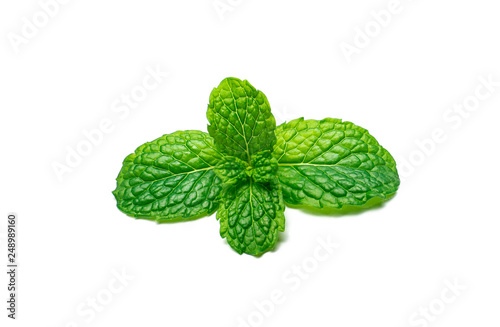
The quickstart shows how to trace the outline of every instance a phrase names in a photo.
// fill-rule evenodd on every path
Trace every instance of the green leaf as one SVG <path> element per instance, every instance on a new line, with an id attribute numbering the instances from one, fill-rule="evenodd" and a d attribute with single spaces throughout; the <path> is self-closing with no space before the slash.
<path id="1" fill-rule="evenodd" d="M 271 151 L 276 141 L 274 132 L 276 125 L 274 117 L 271 113 L 271 109 L 268 101 L 266 97 L 262 92 L 257 90 L 246 80 L 242 81 L 236 78 L 225 78 L 216 89 L 215 87 L 210 95 L 207 116 L 209 122 L 208 129 L 210 135 L 214 138 L 216 147 L 225 155 L 237 157 L 243 161 L 250 162 L 250 158 L 253 154 L 263 150 L 267 150 Z"/>
<path id="2" fill-rule="evenodd" d="M 255 182 L 262 183 L 267 183 L 275 181 L 276 176 L 278 169 L 278 163 L 276 159 L 272 156 L 271 152 L 266 150 L 258 153 L 251 157 L 251 161 L 252 173 L 252 177 Z"/>
<path id="3" fill-rule="evenodd" d="M 262 184 L 251 181 L 236 186 L 225 192 L 219 209 L 217 213 L 217 218 L 220 222 L 220 233 L 223 238 L 226 238 L 230 246 L 240 254 L 244 253 L 256 256 L 273 249 L 278 239 L 278 232 L 285 230 L 284 204 L 281 190 L 279 184 Z"/>
<path id="4" fill-rule="evenodd" d="M 218 206 L 216 199 L 222 188 L 222 183 L 215 173 L 214 168 L 223 156 L 215 149 L 212 138 L 206 133 L 198 131 L 180 131 L 165 135 L 151 142 L 146 143 L 138 148 L 135 152 L 126 157 L 121 170 L 117 178 L 117 186 L 114 192 L 118 208 L 129 216 L 140 218 L 155 219 L 159 221 L 180 218 L 192 218 L 214 213 Z"/>
<path id="5" fill-rule="evenodd" d="M 377 197 L 384 199 L 397 190 L 400 183 L 394 159 L 366 130 L 349 122 L 344 122 L 339 119 L 326 118 L 320 121 L 300 118 L 281 125 L 276 129 L 277 141 L 273 155 L 279 162 L 278 178 L 282 186 L 285 202 L 289 204 L 307 206 L 318 208 L 340 208 L 345 205 L 362 205 L 372 198 Z"/>
<path id="6" fill-rule="evenodd" d="M 230 156 L 226 156 L 218 163 L 214 170 L 217 176 L 220 178 L 224 185 L 230 186 L 239 184 L 248 180 L 249 176 L 245 173 L 248 166 L 247 163 L 235 157 Z"/>

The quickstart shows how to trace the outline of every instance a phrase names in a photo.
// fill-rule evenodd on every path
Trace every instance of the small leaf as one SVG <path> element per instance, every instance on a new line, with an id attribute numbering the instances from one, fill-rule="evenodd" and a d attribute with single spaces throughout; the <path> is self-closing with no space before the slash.
<path id="1" fill-rule="evenodd" d="M 217 218 L 220 222 L 220 231 L 221 237 L 226 238 L 230 246 L 240 254 L 244 253 L 256 256 L 273 249 L 278 239 L 278 232 L 285 230 L 284 204 L 281 190 L 279 184 L 262 184 L 251 181 L 236 186 L 231 190 L 224 192 L 220 207 L 217 213 Z"/>
<path id="2" fill-rule="evenodd" d="M 389 195 L 397 191 L 400 182 L 394 159 L 366 130 L 349 122 L 344 122 L 338 119 L 327 118 L 320 121 L 299 118 L 278 127 L 276 131 L 277 141 L 273 154 L 279 163 L 278 178 L 282 186 L 285 202 L 289 204 L 308 206 L 318 208 L 340 208 L 345 205 L 362 205 L 372 198 L 377 197 L 384 199 Z"/>
<path id="3" fill-rule="evenodd" d="M 255 182 L 262 183 L 267 183 L 275 181 L 277 170 L 278 172 L 278 163 L 276 159 L 272 156 L 271 152 L 266 150 L 258 153 L 252 156 L 251 161 L 252 173 L 252 177 Z"/>
<path id="4" fill-rule="evenodd" d="M 232 186 L 246 181 L 249 177 L 246 173 L 246 169 L 248 168 L 248 164 L 241 160 L 236 157 L 226 156 L 218 163 L 214 170 L 216 174 L 221 180 L 224 185 Z"/>
<path id="5" fill-rule="evenodd" d="M 242 81 L 236 78 L 225 78 L 216 89 L 215 87 L 210 95 L 207 116 L 209 122 L 208 129 L 210 135 L 214 138 L 216 147 L 222 153 L 229 156 L 234 156 L 244 161 L 249 162 L 252 155 L 262 150 L 267 150 L 271 151 L 276 141 L 274 132 L 276 125 L 274 117 L 271 113 L 271 109 L 268 101 L 266 97 L 262 92 L 257 90 L 246 80 Z"/>
<path id="6" fill-rule="evenodd" d="M 222 183 L 213 171 L 215 166 L 223 156 L 214 147 L 212 138 L 206 133 L 198 131 L 179 131 L 174 133 L 165 135 L 153 141 L 144 144 L 126 158 L 117 179 L 117 186 L 114 192 L 118 208 L 129 216 L 138 218 L 155 219 L 159 221 L 180 218 L 191 218 L 214 213 L 218 206 L 216 199 L 222 188 Z"/>

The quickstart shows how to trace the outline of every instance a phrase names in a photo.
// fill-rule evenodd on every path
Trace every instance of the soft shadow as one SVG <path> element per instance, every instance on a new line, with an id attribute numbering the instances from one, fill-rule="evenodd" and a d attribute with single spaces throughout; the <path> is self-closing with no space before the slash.
<path id="1" fill-rule="evenodd" d="M 386 203 L 390 201 L 395 196 L 395 192 L 394 194 L 389 195 L 384 199 L 377 197 L 371 199 L 365 204 L 360 206 L 352 205 L 347 205 L 339 209 L 333 208 L 324 208 L 320 209 L 307 207 L 307 208 L 300 206 L 287 204 L 287 207 L 299 210 L 306 213 L 317 216 L 331 216 L 337 218 L 347 216 L 353 216 L 358 215 L 366 211 L 371 210 L 378 210 L 384 207 Z"/>

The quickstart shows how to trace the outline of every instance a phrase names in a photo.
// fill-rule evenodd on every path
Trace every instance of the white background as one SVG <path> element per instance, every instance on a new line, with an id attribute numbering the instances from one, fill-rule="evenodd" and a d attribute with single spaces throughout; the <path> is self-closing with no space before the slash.
<path id="1" fill-rule="evenodd" d="M 11 40 L 22 36 L 34 15 L 44 23 L 39 2 L 34 1 L 3 1 L 0 5 L 0 36 L 1 180 L 0 201 L 2 262 L 6 262 L 6 216 L 11 210 L 19 214 L 19 310 L 16 322 L 6 318 L 7 275 L 0 274 L 1 326 L 236 326 L 250 317 L 254 326 L 493 326 L 499 324 L 500 293 L 498 187 L 498 134 L 500 88 L 497 84 L 488 95 L 479 79 L 500 80 L 499 3 L 489 0 L 459 1 L 401 0 L 397 12 L 379 31 L 370 12 L 388 9 L 389 1 L 263 1 L 253 0 L 229 1 L 230 10 L 219 15 L 212 0 L 194 1 L 68 1 L 33 35 L 16 47 Z M 112 191 L 123 159 L 139 145 L 176 130 L 195 129 L 207 131 L 205 114 L 210 90 L 228 75 L 246 79 L 267 95 L 278 122 L 303 116 L 316 119 L 332 117 L 351 121 L 368 129 L 396 158 L 403 182 L 396 196 L 381 208 L 340 217 L 319 216 L 292 209 L 286 209 L 286 231 L 277 249 L 258 258 L 236 254 L 219 235 L 219 225 L 214 216 L 188 222 L 160 225 L 127 217 L 116 208 Z M 114 126 L 60 182 L 53 169 L 54 162 L 65 164 L 68 151 L 86 139 L 83 133 L 97 128 L 102 119 L 109 119 Z M 112 110 L 112 104 L 141 84 L 149 66 L 170 73 L 127 117 Z M 341 246 L 314 268 L 318 238 L 336 242 Z M 373 35 L 347 59 L 340 47 L 349 45 L 368 24 Z M 265 317 L 257 311 L 254 301 L 267 303 L 274 291 L 283 291 L 285 298 Z M 134 278 L 108 299 L 108 286 L 122 270 Z M 99 297 L 106 302 L 94 316 L 78 314 L 78 308 L 86 308 L 88 298 Z M 466 101 L 473 105 L 477 88 L 487 95 L 462 116 L 450 110 Z M 292 268 L 306 264 L 309 277 L 290 282 Z M 461 284 L 457 297 L 448 288 L 448 282 Z M 431 305 L 430 319 L 418 315 Z M 436 133 L 445 134 L 437 141 L 428 141 Z M 418 142 L 426 144 L 426 154 L 419 149 Z"/>

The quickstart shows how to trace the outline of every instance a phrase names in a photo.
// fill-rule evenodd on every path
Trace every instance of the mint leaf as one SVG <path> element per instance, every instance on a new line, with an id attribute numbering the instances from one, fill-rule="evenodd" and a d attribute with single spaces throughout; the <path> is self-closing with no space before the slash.
<path id="1" fill-rule="evenodd" d="M 236 78 L 225 78 L 216 89 L 215 87 L 210 95 L 207 116 L 209 122 L 208 129 L 210 135 L 214 138 L 216 147 L 220 152 L 230 156 L 237 157 L 243 161 L 250 162 L 250 158 L 253 154 L 263 150 L 267 150 L 271 151 L 276 141 L 274 132 L 276 125 L 275 120 L 271 112 L 270 106 L 266 97 L 262 92 L 257 90 L 246 80 L 242 81 Z"/>
<path id="2" fill-rule="evenodd" d="M 338 119 L 327 118 L 320 121 L 300 118 L 277 127 L 266 96 L 251 85 L 248 81 L 230 77 L 225 79 L 211 92 L 207 113 L 209 134 L 198 131 L 180 131 L 160 137 L 139 147 L 135 152 L 126 157 L 117 179 L 117 187 L 113 192 L 119 209 L 130 216 L 161 221 L 182 218 L 195 218 L 218 211 L 216 216 L 220 223 L 220 234 L 236 252 L 257 256 L 273 249 L 278 239 L 279 232 L 285 230 L 285 203 L 315 208 L 340 208 L 346 205 L 362 205 L 372 198 L 377 197 L 384 199 L 397 191 L 400 183 L 394 159 L 366 130 L 349 122 Z"/>
<path id="3" fill-rule="evenodd" d="M 299 118 L 278 127 L 276 131 L 277 135 L 277 141 L 273 155 L 279 162 L 278 179 L 282 185 L 285 202 L 289 204 L 308 206 L 318 208 L 340 208 L 345 205 L 360 205 L 364 204 L 373 197 L 385 198 L 396 191 L 400 183 L 394 159 L 366 130 L 349 122 L 344 122 L 339 119 L 326 118 L 320 121 Z"/>
<path id="4" fill-rule="evenodd" d="M 258 183 L 268 183 L 276 181 L 276 174 L 278 170 L 278 161 L 272 156 L 271 152 L 266 150 L 267 151 L 262 151 L 252 156 L 251 159 L 250 165 L 247 163 L 235 157 L 229 156 L 224 157 L 217 165 L 214 170 L 216 174 L 222 181 L 224 185 L 232 186 L 249 180 L 249 178 Z"/>
<path id="5" fill-rule="evenodd" d="M 222 184 L 219 178 L 214 174 L 214 167 L 223 156 L 215 149 L 212 138 L 206 133 L 198 131 L 180 131 L 165 135 L 151 142 L 146 143 L 138 148 L 134 153 L 126 157 L 121 170 L 117 178 L 117 186 L 114 192 L 118 208 L 127 215 L 138 218 L 156 219 L 158 221 L 180 218 L 191 218 L 211 214 L 217 209 L 218 205 L 215 200 L 222 188 Z"/>
<path id="6" fill-rule="evenodd" d="M 278 232 L 285 230 L 284 204 L 281 190 L 279 184 L 273 185 L 271 183 L 265 184 L 256 183 L 252 181 L 251 182 L 238 185 L 233 187 L 232 190 L 225 192 L 219 209 L 217 213 L 217 218 L 220 222 L 220 233 L 221 237 L 226 238 L 229 244 L 234 250 L 240 254 L 244 253 L 256 256 L 272 249 L 275 245 L 278 239 Z"/>
<path id="7" fill-rule="evenodd" d="M 272 156 L 271 152 L 266 150 L 258 153 L 251 157 L 251 161 L 252 173 L 252 177 L 255 182 L 262 183 L 274 182 L 278 169 L 278 163 L 276 159 Z"/>
<path id="8" fill-rule="evenodd" d="M 224 185 L 228 185 L 229 186 L 239 184 L 248 180 L 249 177 L 246 172 L 248 165 L 247 163 L 235 157 L 226 156 L 218 163 L 214 170 L 217 176 L 220 178 Z"/>

